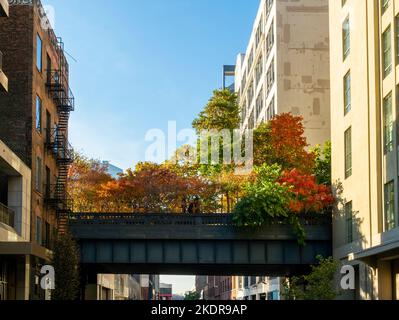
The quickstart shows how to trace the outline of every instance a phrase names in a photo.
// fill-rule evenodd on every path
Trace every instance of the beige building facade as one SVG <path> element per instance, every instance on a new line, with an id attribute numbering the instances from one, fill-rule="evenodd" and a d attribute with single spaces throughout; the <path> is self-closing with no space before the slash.
<path id="1" fill-rule="evenodd" d="M 330 0 L 330 46 L 331 70 L 332 174 L 333 182 L 340 191 L 340 204 L 334 218 L 334 255 L 345 264 L 352 264 L 356 271 L 356 291 L 347 294 L 347 298 L 366 299 L 399 299 L 399 234 L 398 221 L 399 203 L 398 182 L 399 167 L 398 148 L 399 142 L 397 118 L 399 110 L 398 98 L 399 94 L 399 49 L 399 0 Z"/>
<path id="2" fill-rule="evenodd" d="M 270 120 L 274 115 L 288 112 L 304 117 L 305 134 L 310 145 L 322 144 L 330 138 L 330 94 L 329 71 L 329 43 L 328 0 L 300 0 L 296 1 L 262 0 L 255 21 L 252 34 L 245 54 L 240 54 L 237 58 L 235 72 L 235 90 L 238 94 L 241 108 L 242 122 L 242 129 L 251 129 L 263 122 Z"/>

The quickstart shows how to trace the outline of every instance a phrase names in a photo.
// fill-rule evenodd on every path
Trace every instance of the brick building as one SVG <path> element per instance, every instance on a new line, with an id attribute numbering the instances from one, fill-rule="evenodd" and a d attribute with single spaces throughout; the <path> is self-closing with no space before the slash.
<path id="1" fill-rule="evenodd" d="M 8 78 L 8 93 L 0 92 L 0 138 L 25 164 L 32 171 L 31 191 L 30 242 L 42 248 L 51 250 L 54 237 L 57 231 L 61 231 L 63 218 L 67 211 L 66 182 L 68 167 L 72 160 L 72 153 L 68 143 L 68 126 L 69 114 L 74 108 L 74 99 L 69 87 L 69 66 L 64 54 L 62 39 L 56 37 L 39 0 L 21 1 L 9 5 L 9 18 L 0 20 L 0 42 L 3 55 L 3 69 Z M 44 298 L 44 292 L 38 288 L 38 279 L 40 275 L 40 267 L 48 261 L 33 257 L 31 264 L 31 299 Z"/>
<path id="2" fill-rule="evenodd" d="M 207 276 L 207 285 L 204 291 L 204 300 L 233 300 L 232 292 L 233 286 L 233 277 L 229 276 Z"/>

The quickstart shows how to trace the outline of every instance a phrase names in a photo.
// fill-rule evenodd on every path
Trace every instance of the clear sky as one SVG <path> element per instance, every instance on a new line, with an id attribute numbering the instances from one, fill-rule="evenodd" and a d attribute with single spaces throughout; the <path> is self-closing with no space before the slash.
<path id="1" fill-rule="evenodd" d="M 237 53 L 245 52 L 260 0 L 117 0 L 113 1 L 99 0 L 43 0 L 43 4 L 52 5 L 55 10 L 55 28 L 57 35 L 63 38 L 66 50 L 76 61 L 70 59 L 70 83 L 76 99 L 76 111 L 71 115 L 70 130 L 70 139 L 74 148 L 93 158 L 110 161 L 114 165 L 126 169 L 143 160 L 148 143 L 143 140 L 147 131 L 156 127 L 166 131 L 168 121 L 176 121 L 179 129 L 190 128 L 192 121 L 206 103 L 214 90 L 222 87 L 222 64 L 235 64 Z M 192 279 L 179 281 L 179 291 L 191 290 L 193 284 Z"/>

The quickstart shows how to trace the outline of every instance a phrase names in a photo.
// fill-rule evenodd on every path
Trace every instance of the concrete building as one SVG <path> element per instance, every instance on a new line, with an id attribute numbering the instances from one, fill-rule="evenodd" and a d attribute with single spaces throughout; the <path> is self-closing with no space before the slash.
<path id="1" fill-rule="evenodd" d="M 49 251 L 33 242 L 30 242 L 31 182 L 31 171 L 0 139 L 0 300 L 27 300 L 33 295 L 32 291 L 40 291 L 39 285 L 32 273 L 32 262 L 36 260 L 41 261 L 48 261 L 50 253 Z M 32 288 L 29 284 L 33 283 Z"/>
<path id="2" fill-rule="evenodd" d="M 85 300 L 97 301 L 104 300 L 112 301 L 121 300 L 141 300 L 141 287 L 139 281 L 140 281 L 139 277 L 131 275 L 124 275 L 102 274 L 98 274 L 97 277 L 96 284 L 91 284 L 87 286 L 85 293 Z"/>
<path id="3" fill-rule="evenodd" d="M 246 53 L 238 55 L 235 70 L 235 90 L 238 94 L 242 118 L 242 129 L 252 129 L 262 122 L 270 120 L 276 114 L 292 112 L 290 113 L 304 117 L 305 134 L 310 145 L 322 144 L 330 138 L 330 107 L 329 48 L 328 0 L 308 0 L 288 1 L 262 0 L 256 18 Z"/>
<path id="4" fill-rule="evenodd" d="M 356 290 L 347 295 L 347 298 L 366 299 L 399 299 L 399 207 L 398 148 L 399 142 L 397 117 L 399 108 L 399 51 L 398 47 L 399 27 L 399 0 L 350 0 L 342 1 L 330 0 L 331 78 L 331 99 L 332 143 L 332 172 L 333 182 L 342 186 L 341 204 L 335 215 L 334 224 L 334 255 L 345 264 L 352 264 L 356 271 Z"/>
<path id="5" fill-rule="evenodd" d="M 63 44 L 51 28 L 40 1 L 16 1 L 9 5 L 9 18 L 0 18 L 0 43 L 3 54 L 2 69 L 8 78 L 8 93 L 0 91 L 0 138 L 11 150 L 32 172 L 30 195 L 30 221 L 29 242 L 41 251 L 51 250 L 55 234 L 63 231 L 63 214 L 67 212 L 66 182 L 68 167 L 72 160 L 71 148 L 68 143 L 68 126 L 69 114 L 74 108 L 74 99 L 69 87 L 69 67 L 63 51 Z M 39 289 L 40 267 L 50 261 L 41 257 L 30 260 L 31 274 L 31 281 L 30 299 L 45 299 L 45 292 Z M 2 6 L 7 2 L 1 1 Z"/>

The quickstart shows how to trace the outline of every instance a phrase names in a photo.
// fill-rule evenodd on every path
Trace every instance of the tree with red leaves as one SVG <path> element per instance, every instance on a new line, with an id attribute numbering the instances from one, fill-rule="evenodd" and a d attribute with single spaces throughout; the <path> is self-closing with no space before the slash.
<path id="1" fill-rule="evenodd" d="M 290 210 L 294 213 L 298 213 L 319 212 L 327 208 L 333 204 L 334 200 L 330 187 L 323 184 L 318 184 L 314 175 L 302 174 L 296 169 L 285 171 L 279 181 L 279 182 L 288 186 L 291 200 L 289 204 Z"/>

